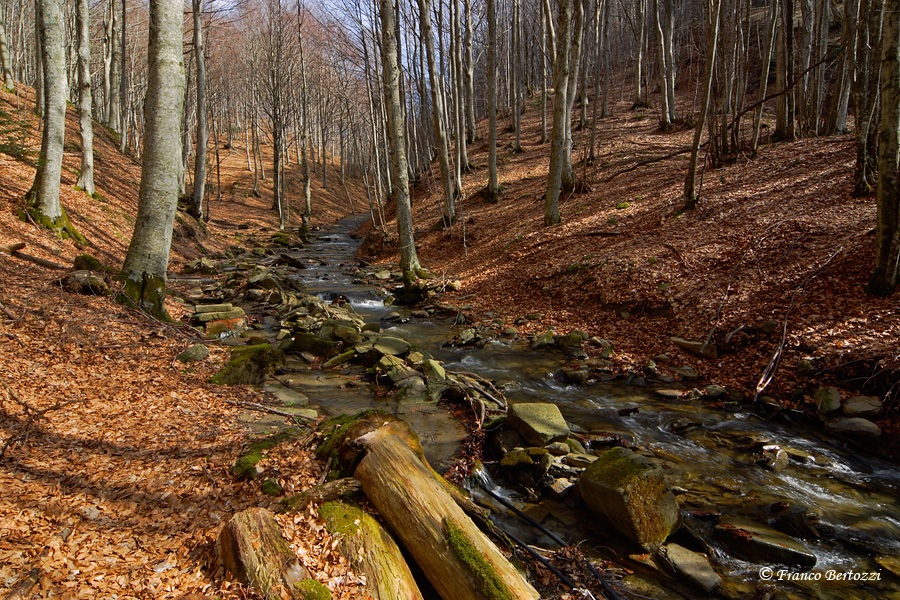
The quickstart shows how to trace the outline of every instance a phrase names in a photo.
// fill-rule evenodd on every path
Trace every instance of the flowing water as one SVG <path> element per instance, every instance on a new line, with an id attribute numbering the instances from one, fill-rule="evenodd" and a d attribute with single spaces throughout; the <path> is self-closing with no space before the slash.
<path id="1" fill-rule="evenodd" d="M 650 389 L 620 384 L 564 385 L 552 376 L 566 360 L 560 352 L 532 351 L 524 344 L 492 342 L 480 350 L 444 347 L 453 332 L 452 319 L 410 318 L 407 310 L 384 305 L 382 293 L 373 285 L 360 281 L 353 272 L 357 242 L 348 235 L 363 221 L 362 217 L 352 217 L 319 232 L 317 241 L 293 253 L 309 266 L 295 272 L 310 292 L 330 300 L 342 294 L 366 321 L 379 321 L 383 329 L 406 339 L 446 363 L 447 368 L 474 372 L 492 380 L 505 383 L 509 401 L 554 401 L 577 431 L 615 433 L 655 457 L 667 472 L 686 517 L 685 522 L 700 540 L 707 539 L 709 527 L 699 515 L 710 513 L 753 518 L 764 523 L 771 519 L 770 506 L 781 501 L 807 508 L 818 516 L 818 523 L 831 531 L 827 540 L 806 539 L 803 543 L 816 554 L 819 581 L 794 582 L 774 581 L 769 586 L 787 598 L 870 598 L 899 597 L 897 576 L 874 560 L 900 562 L 900 474 L 895 465 L 813 431 L 765 421 L 749 412 L 717 411 L 699 403 L 664 400 Z M 298 369 L 291 386 L 302 390 L 326 413 L 337 414 L 373 407 L 398 408 L 372 396 L 374 391 L 351 376 Z M 592 526 L 590 517 L 559 503 L 543 501 L 538 508 L 513 491 L 493 488 L 533 514 L 548 515 L 543 524 L 572 543 L 591 535 L 585 547 L 605 556 L 633 552 Z M 422 435 L 430 460 L 438 467 L 450 457 L 465 432 L 442 410 L 430 407 L 400 411 Z M 714 543 L 708 548 L 724 580 L 722 591 L 728 597 L 753 597 L 761 566 L 729 557 Z M 651 597 L 702 597 L 702 593 L 692 596 L 639 573 L 626 579 L 626 589 Z M 766 444 L 778 445 L 792 456 L 788 467 L 777 473 L 757 464 L 759 448 Z M 880 581 L 868 583 L 827 580 L 829 570 L 837 576 L 851 571 L 879 573 Z M 540 533 L 520 528 L 517 535 L 539 545 L 553 547 L 553 543 Z M 483 485 L 497 486 L 485 473 Z"/>

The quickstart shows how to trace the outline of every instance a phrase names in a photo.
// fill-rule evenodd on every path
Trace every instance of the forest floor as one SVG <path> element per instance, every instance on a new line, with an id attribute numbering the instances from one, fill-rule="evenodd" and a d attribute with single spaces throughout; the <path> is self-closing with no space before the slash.
<path id="1" fill-rule="evenodd" d="M 227 360 L 228 350 L 210 342 L 211 357 L 186 369 L 173 357 L 198 339 L 195 330 L 178 323 L 190 310 L 173 295 L 166 305 L 176 324 L 160 323 L 114 303 L 109 297 L 69 294 L 58 281 L 67 271 L 49 269 L 7 254 L 0 256 L 0 491 L 0 596 L 33 572 L 39 581 L 33 591 L 39 597 L 76 598 L 177 598 L 192 593 L 231 598 L 247 598 L 237 585 L 226 582 L 213 548 L 222 525 L 237 511 L 252 506 L 276 507 L 277 499 L 262 494 L 259 484 L 238 482 L 230 470 L 247 439 L 244 414 L 228 401 L 257 400 L 261 393 L 244 387 L 228 388 L 205 383 Z M 74 225 L 92 242 L 82 249 L 18 218 L 33 177 L 40 141 L 30 90 L 20 90 L 21 97 L 1 93 L 0 111 L 28 125 L 0 141 L 13 142 L 12 155 L 0 151 L 0 245 L 26 242 L 23 252 L 70 267 L 78 253 L 89 252 L 110 267 L 121 268 L 136 214 L 140 169 L 137 162 L 118 153 L 113 138 L 98 125 L 95 139 L 97 200 L 74 188 L 80 160 L 77 121 L 70 109 L 61 199 Z M 253 180 L 243 150 L 222 150 L 224 198 L 210 202 L 212 219 L 205 232 L 189 219 L 178 217 L 169 272 L 178 273 L 186 261 L 269 236 L 277 229 L 277 215 L 271 209 L 271 181 L 261 182 L 262 199 L 247 195 Z M 359 597 L 357 584 L 312 512 L 280 517 L 285 532 L 312 574 L 333 589 L 336 598 Z M 277 464 L 286 491 L 300 491 L 317 482 L 321 466 L 300 444 L 290 444 L 268 454 L 269 465 Z M 315 185 L 313 226 L 334 221 L 349 213 L 346 193 L 339 185 L 330 193 Z M 288 182 L 296 198 L 299 187 L 295 164 L 288 169 Z"/>
<path id="2" fill-rule="evenodd" d="M 588 167 L 583 160 L 590 145 L 588 129 L 575 132 L 575 168 L 580 191 L 561 197 L 562 225 L 548 228 L 543 223 L 543 198 L 546 185 L 549 145 L 540 143 L 540 99 L 529 101 L 523 120 L 520 154 L 512 151 L 514 137 L 507 118 L 499 120 L 499 179 L 504 193 L 497 204 L 485 203 L 480 192 L 487 184 L 486 123 L 479 123 L 480 140 L 469 148 L 469 161 L 475 170 L 464 177 L 459 221 L 448 231 L 438 226 L 442 203 L 438 168 L 421 174 L 413 199 L 418 255 L 423 265 L 444 277 L 461 280 L 462 288 L 444 300 L 471 307 L 467 314 L 476 322 L 489 323 L 498 317 L 527 335 L 553 328 L 559 335 L 577 329 L 612 342 L 618 367 L 639 375 L 649 359 L 664 354 L 671 360 L 658 371 L 680 378 L 671 367 L 691 365 L 702 377 L 688 386 L 716 382 L 752 397 L 785 332 L 783 356 L 771 382 L 762 393 L 784 408 L 815 412 L 812 395 L 818 385 L 838 385 L 845 398 L 863 393 L 880 396 L 889 408 L 897 407 L 900 321 L 897 296 L 876 299 L 864 292 L 874 263 L 875 198 L 851 195 L 855 141 L 847 135 L 762 145 L 756 160 L 741 154 L 720 167 L 703 171 L 701 200 L 696 210 L 683 212 L 683 189 L 693 129 L 662 133 L 654 109 L 633 109 L 623 101 L 612 105 L 613 115 L 599 121 L 596 158 Z M 371 234 L 360 255 L 375 261 L 398 261 L 394 223 L 387 223 L 388 238 L 378 232 Z M 709 335 L 719 351 L 718 360 L 705 360 L 682 351 L 669 340 L 673 335 L 703 342 Z M 888 443 L 898 441 L 900 430 L 893 410 L 879 422 Z"/>

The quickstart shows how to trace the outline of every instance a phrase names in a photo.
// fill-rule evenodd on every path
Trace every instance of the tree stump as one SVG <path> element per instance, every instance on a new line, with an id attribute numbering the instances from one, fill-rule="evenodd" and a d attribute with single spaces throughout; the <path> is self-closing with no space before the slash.
<path id="1" fill-rule="evenodd" d="M 362 484 L 363 490 L 382 516 L 391 526 L 439 594 L 445 600 L 538 600 L 539 594 L 509 562 L 498 549 L 476 526 L 457 504 L 431 471 L 402 440 L 392 433 L 378 430 L 357 439 L 368 451 L 354 473 Z"/>
<path id="2" fill-rule="evenodd" d="M 262 508 L 251 508 L 236 514 L 223 528 L 219 538 L 223 563 L 226 570 L 234 575 L 237 580 L 249 585 L 267 600 L 279 600 L 283 598 L 298 599 L 302 597 L 295 586 L 311 576 L 306 568 L 301 564 L 283 536 L 280 528 L 269 510 Z"/>

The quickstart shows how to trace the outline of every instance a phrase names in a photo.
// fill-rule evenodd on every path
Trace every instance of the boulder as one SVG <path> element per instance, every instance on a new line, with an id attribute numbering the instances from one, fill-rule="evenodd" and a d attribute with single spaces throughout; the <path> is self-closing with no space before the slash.
<path id="1" fill-rule="evenodd" d="M 70 273 L 59 281 L 67 292 L 72 293 L 91 295 L 106 295 L 110 293 L 110 289 L 103 277 L 87 270 L 78 270 Z"/>
<path id="2" fill-rule="evenodd" d="M 883 406 L 882 402 L 879 398 L 871 396 L 856 396 L 846 401 L 842 407 L 844 414 L 849 417 L 869 417 L 878 416 L 882 411 Z"/>
<path id="3" fill-rule="evenodd" d="M 261 344 L 239 348 L 235 348 L 232 352 L 231 358 L 224 368 L 210 379 L 211 383 L 219 385 L 228 385 L 257 384 L 262 382 L 267 375 L 273 373 L 275 369 L 283 364 L 285 359 L 281 350 L 274 348 L 268 344 Z"/>
<path id="4" fill-rule="evenodd" d="M 400 338 L 388 336 L 382 336 L 374 343 L 374 349 L 384 355 L 401 356 L 405 354 L 409 351 L 411 346 L 409 342 Z"/>
<path id="5" fill-rule="evenodd" d="M 528 442 L 536 446 L 544 446 L 552 442 L 565 440 L 569 435 L 569 429 L 559 409 L 555 404 L 545 403 L 518 403 L 510 406 L 507 417 L 508 423 Z"/>
<path id="6" fill-rule="evenodd" d="M 554 331 L 553 330 L 549 330 L 535 337 L 532 343 L 532 348 L 537 349 L 550 346 L 556 343 Z"/>
<path id="7" fill-rule="evenodd" d="M 813 568 L 816 563 L 816 556 L 805 546 L 796 540 L 780 532 L 763 525 L 741 519 L 725 519 L 716 525 L 713 536 L 723 544 L 730 553 L 737 557 L 750 562 L 766 564 L 780 564 L 805 568 Z"/>
<path id="8" fill-rule="evenodd" d="M 443 366 L 437 360 L 425 360 L 422 364 L 422 368 L 423 372 L 430 381 L 441 382 L 446 381 L 446 372 Z"/>
<path id="9" fill-rule="evenodd" d="M 190 363 L 199 361 L 205 359 L 210 353 L 209 349 L 204 344 L 193 344 L 184 350 L 176 356 L 176 360 L 183 363 Z"/>
<path id="10" fill-rule="evenodd" d="M 677 577 L 685 579 L 694 585 L 708 593 L 714 592 L 721 585 L 722 579 L 713 569 L 706 555 L 692 551 L 678 544 L 671 543 L 659 548 L 659 557 L 670 572 L 674 573 Z"/>
<path id="11" fill-rule="evenodd" d="M 822 415 L 831 413 L 841 409 L 841 398 L 840 389 L 833 387 L 819 387 L 814 394 L 814 399 L 817 409 L 817 414 Z"/>
<path id="12" fill-rule="evenodd" d="M 842 417 L 831 420 L 825 422 L 825 429 L 833 433 L 848 435 L 855 435 L 877 437 L 881 435 L 881 430 L 879 426 L 871 421 L 860 417 Z"/>
<path id="13" fill-rule="evenodd" d="M 679 524 L 679 508 L 661 469 L 654 461 L 621 447 L 616 447 L 604 453 L 587 468 L 578 481 L 578 488 L 583 501 L 592 512 L 648 551 L 656 550 Z"/>

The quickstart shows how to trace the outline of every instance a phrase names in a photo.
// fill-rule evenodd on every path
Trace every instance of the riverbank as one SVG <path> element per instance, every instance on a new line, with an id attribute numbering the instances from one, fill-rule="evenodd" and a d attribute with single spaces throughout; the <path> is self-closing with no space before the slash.
<path id="1" fill-rule="evenodd" d="M 575 168 L 587 185 L 561 201 L 562 226 L 545 228 L 541 216 L 548 146 L 539 144 L 538 120 L 532 110 L 526 118 L 522 154 L 509 151 L 512 134 L 504 131 L 499 138 L 501 198 L 497 204 L 484 203 L 479 193 L 486 183 L 486 143 L 475 143 L 468 155 L 476 170 L 465 177 L 459 222 L 448 232 L 431 226 L 439 219 L 441 202 L 436 170 L 421 175 L 413 206 L 418 248 L 423 265 L 462 284 L 447 300 L 464 307 L 473 320 L 488 322 L 498 317 L 524 334 L 581 330 L 613 343 L 612 363 L 639 374 L 655 356 L 668 355 L 673 362 L 658 365 L 660 375 L 683 379 L 672 367 L 688 366 L 702 377 L 691 386 L 713 382 L 753 398 L 768 366 L 782 348 L 774 376 L 761 393 L 774 411 L 816 412 L 815 391 L 822 386 L 838 386 L 844 400 L 860 395 L 879 396 L 888 410 L 875 420 L 894 455 L 900 427 L 894 413 L 900 359 L 895 342 L 900 329 L 896 298 L 878 299 L 865 294 L 874 251 L 875 198 L 852 198 L 853 138 L 847 136 L 765 145 L 755 161 L 744 157 L 703 174 L 702 201 L 694 212 L 679 212 L 686 156 L 664 157 L 688 146 L 691 132 L 659 133 L 652 110 L 631 110 L 621 103 L 599 128 L 599 155 L 591 166 Z M 396 246 L 376 232 L 366 240 L 360 256 L 373 261 L 397 261 Z M 672 336 L 703 342 L 709 337 L 718 352 L 715 359 L 703 359 L 673 344 Z M 585 145 L 589 132 L 576 133 L 576 148 Z"/>

